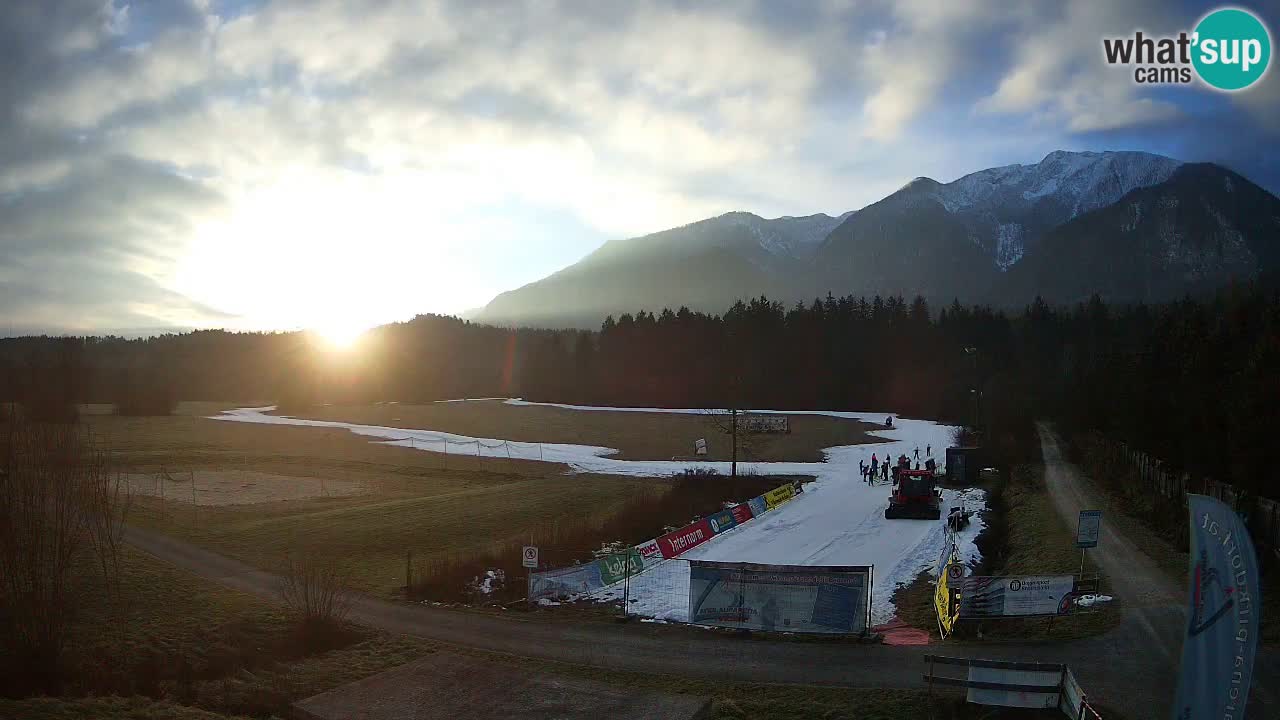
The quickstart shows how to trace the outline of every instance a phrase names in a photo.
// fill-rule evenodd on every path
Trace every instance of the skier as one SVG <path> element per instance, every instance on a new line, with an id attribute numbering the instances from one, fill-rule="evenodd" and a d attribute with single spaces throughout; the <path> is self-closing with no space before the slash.
<path id="1" fill-rule="evenodd" d="M 917 461 L 920 457 L 920 450 L 918 446 L 916 446 L 914 450 L 914 456 Z"/>
<path id="2" fill-rule="evenodd" d="M 871 458 L 871 460 L 872 467 L 876 467 L 875 466 L 877 462 L 877 456 L 874 452 Z"/>
<path id="3" fill-rule="evenodd" d="M 926 454 L 931 457 L 932 453 L 931 452 L 931 444 L 927 444 L 926 449 Z"/>
<path id="4" fill-rule="evenodd" d="M 864 461 L 860 460 L 859 463 L 859 467 L 860 473 L 865 481 L 866 473 L 866 467 Z"/>
<path id="5" fill-rule="evenodd" d="M 887 457 L 882 466 L 883 473 L 882 477 L 885 482 L 889 482 L 889 463 Z"/>

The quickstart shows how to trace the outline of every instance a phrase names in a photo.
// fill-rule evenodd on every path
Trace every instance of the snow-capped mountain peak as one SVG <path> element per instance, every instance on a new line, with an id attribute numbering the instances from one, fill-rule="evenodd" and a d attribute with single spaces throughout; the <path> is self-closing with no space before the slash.
<path id="1" fill-rule="evenodd" d="M 938 188 L 939 199 L 952 212 L 974 209 L 980 211 L 987 205 L 1007 203 L 1018 196 L 1025 202 L 1053 201 L 1069 209 L 1067 219 L 1112 203 L 1131 190 L 1164 182 L 1182 163 L 1167 157 L 1143 152 L 1078 152 L 1054 151 L 1036 165 L 1010 165 L 975 172 Z"/>
<path id="2" fill-rule="evenodd" d="M 1005 270 L 1020 260 L 1028 248 L 1027 244 L 1047 230 L 1083 214 L 1112 204 L 1131 191 L 1165 182 L 1182 163 L 1167 157 L 1143 152 L 1081 152 L 1053 151 L 1036 164 L 1016 164 L 978 171 L 946 184 L 930 185 L 917 178 L 905 188 L 935 200 L 969 226 L 969 237 L 989 253 L 998 268 Z"/>
<path id="3" fill-rule="evenodd" d="M 799 217 L 789 216 L 767 219 L 750 213 L 738 211 L 727 213 L 714 220 L 744 228 L 756 241 L 760 248 L 771 255 L 801 259 L 809 257 L 826 236 L 851 213 L 845 213 L 837 217 L 821 214 Z"/>

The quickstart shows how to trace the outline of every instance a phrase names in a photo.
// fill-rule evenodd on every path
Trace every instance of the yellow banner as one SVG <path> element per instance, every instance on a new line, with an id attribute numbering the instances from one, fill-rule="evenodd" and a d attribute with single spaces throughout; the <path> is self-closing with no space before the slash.
<path id="1" fill-rule="evenodd" d="M 934 603 L 939 625 L 940 633 L 943 638 L 950 634 L 959 615 L 959 602 L 953 603 L 952 598 L 951 581 L 963 577 L 963 567 L 953 557 L 947 564 L 937 578 Z"/>
<path id="2" fill-rule="evenodd" d="M 768 509 L 773 509 L 790 500 L 794 497 L 794 488 L 792 484 L 788 483 L 765 493 L 764 496 Z"/>

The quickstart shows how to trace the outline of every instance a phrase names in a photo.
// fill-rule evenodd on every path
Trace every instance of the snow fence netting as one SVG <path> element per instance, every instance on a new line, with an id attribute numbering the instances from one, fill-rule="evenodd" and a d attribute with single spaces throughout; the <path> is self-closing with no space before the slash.
<path id="1" fill-rule="evenodd" d="M 646 573 L 721 534 L 733 529 L 768 511 L 784 504 L 795 497 L 795 484 L 789 482 L 752 499 L 697 520 L 681 528 L 635 546 L 625 553 L 613 553 L 589 563 L 529 574 L 528 600 L 533 603 L 542 600 L 569 600 L 592 596 Z M 673 596 L 683 596 L 688 586 L 688 564 L 682 563 L 666 568 L 667 574 L 684 570 L 684 582 L 673 577 L 655 587 Z M 762 508 L 758 514 L 753 508 Z"/>

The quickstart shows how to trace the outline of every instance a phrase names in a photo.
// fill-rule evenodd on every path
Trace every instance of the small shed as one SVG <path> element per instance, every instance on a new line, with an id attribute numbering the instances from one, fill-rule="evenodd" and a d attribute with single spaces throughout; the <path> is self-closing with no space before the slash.
<path id="1" fill-rule="evenodd" d="M 948 447 L 945 452 L 947 479 L 947 483 L 951 485 L 974 485 L 978 483 L 980 470 L 985 466 L 986 458 L 983 447 L 973 446 Z"/>

